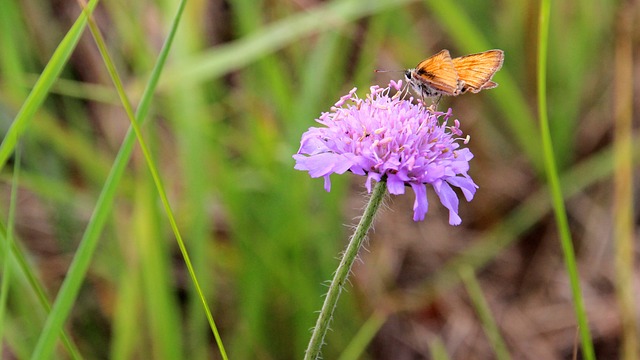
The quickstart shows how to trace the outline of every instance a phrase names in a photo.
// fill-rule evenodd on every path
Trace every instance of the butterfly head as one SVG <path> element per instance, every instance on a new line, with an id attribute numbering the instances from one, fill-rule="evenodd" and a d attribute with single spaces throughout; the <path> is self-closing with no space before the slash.
<path id="1" fill-rule="evenodd" d="M 404 75 L 407 81 L 411 81 L 412 79 L 412 71 L 414 70 L 410 69 L 408 69 L 404 71 Z"/>

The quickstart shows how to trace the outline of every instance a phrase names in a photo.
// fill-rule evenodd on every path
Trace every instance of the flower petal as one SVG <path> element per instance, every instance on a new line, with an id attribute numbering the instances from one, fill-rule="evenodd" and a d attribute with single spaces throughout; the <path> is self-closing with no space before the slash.
<path id="1" fill-rule="evenodd" d="M 380 174 L 376 173 L 370 172 L 367 177 L 367 179 L 365 185 L 369 194 L 372 190 L 372 187 L 371 180 L 375 180 L 376 182 L 380 182 L 381 177 Z"/>
<path id="2" fill-rule="evenodd" d="M 325 191 L 330 192 L 331 186 L 330 176 L 329 175 L 325 175 L 324 178 L 324 187 Z"/>
<path id="3" fill-rule="evenodd" d="M 403 194 L 404 194 L 405 190 L 405 182 L 401 180 L 395 175 L 389 175 L 387 178 L 387 187 L 390 194 L 398 195 Z"/>
<path id="4" fill-rule="evenodd" d="M 311 156 L 306 156 L 298 154 L 294 155 L 293 157 L 296 161 L 295 169 L 309 171 L 309 175 L 313 178 L 324 176 L 333 173 L 343 174 L 351 165 L 351 163 L 345 159 L 343 155 L 331 153 L 324 153 Z"/>
<path id="5" fill-rule="evenodd" d="M 462 220 L 457 213 L 458 211 L 459 200 L 456 194 L 447 182 L 443 181 L 439 181 L 436 183 L 434 183 L 434 189 L 436 193 L 439 197 L 441 202 L 445 207 L 449 209 L 449 223 L 452 225 L 459 225 Z"/>
<path id="6" fill-rule="evenodd" d="M 426 186 L 423 184 L 417 184 L 411 183 L 411 186 L 415 194 L 415 199 L 413 208 L 414 212 L 413 221 L 422 221 L 428 211 L 428 201 L 426 191 Z"/>
<path id="7" fill-rule="evenodd" d="M 327 146 L 326 142 L 321 140 L 317 134 L 311 134 L 314 136 L 307 136 L 302 138 L 300 149 L 298 150 L 298 154 L 302 154 L 313 155 L 331 150 Z"/>
<path id="8" fill-rule="evenodd" d="M 471 178 L 467 177 L 455 176 L 457 177 L 451 177 L 446 179 L 446 182 L 461 189 L 467 201 L 471 201 L 473 198 L 478 187 Z"/>

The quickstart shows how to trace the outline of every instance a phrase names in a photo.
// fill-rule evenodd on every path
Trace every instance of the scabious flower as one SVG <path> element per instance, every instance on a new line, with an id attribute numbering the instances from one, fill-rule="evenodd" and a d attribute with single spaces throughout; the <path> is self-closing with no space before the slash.
<path id="1" fill-rule="evenodd" d="M 460 142 L 466 143 L 457 119 L 452 126 L 447 123 L 451 115 L 451 108 L 447 113 L 432 111 L 419 102 L 415 104 L 401 95 L 402 82 L 391 81 L 388 87 L 372 86 L 365 100 L 357 97 L 355 88 L 341 98 L 328 112 L 324 112 L 316 121 L 325 127 L 312 127 L 302 135 L 300 150 L 292 157 L 296 160 L 295 169 L 307 171 L 312 178 L 325 177 L 325 190 L 330 191 L 330 174 L 342 174 L 348 170 L 355 174 L 367 176 L 366 189 L 371 192 L 371 181 L 386 181 L 389 193 L 396 195 L 403 194 L 407 185 L 413 189 L 415 196 L 413 221 L 422 221 L 428 210 L 427 192 L 426 184 L 431 185 L 441 202 L 449 211 L 449 224 L 458 225 L 462 222 L 458 214 L 459 199 L 452 187 L 459 188 L 468 202 L 472 199 L 478 187 L 467 173 L 473 155 L 468 148 L 460 148 Z M 397 91 L 393 97 L 389 95 L 392 88 Z"/>

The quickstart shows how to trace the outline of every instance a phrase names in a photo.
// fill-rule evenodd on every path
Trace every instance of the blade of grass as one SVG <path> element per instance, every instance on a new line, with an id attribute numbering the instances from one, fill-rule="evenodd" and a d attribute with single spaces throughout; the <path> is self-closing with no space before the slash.
<path id="1" fill-rule="evenodd" d="M 138 325 L 140 318 L 136 315 L 142 313 L 142 301 L 143 297 L 139 266 L 132 264 L 126 264 L 125 266 L 128 271 L 121 274 L 118 288 L 116 292 L 117 296 L 115 307 L 114 318 L 112 324 L 112 330 L 113 338 L 110 345 L 110 350 L 109 359 L 118 360 L 136 359 L 136 351 L 143 342 L 142 338 L 144 335 L 139 329 Z"/>
<path id="2" fill-rule="evenodd" d="M 433 359 L 436 360 L 449 360 L 450 358 L 444 345 L 440 337 L 439 336 L 434 339 L 435 340 L 430 341 L 429 347 L 430 353 Z"/>
<path id="3" fill-rule="evenodd" d="M 9 212 L 7 223 L 7 236 L 2 246 L 4 246 L 4 254 L 2 255 L 3 267 L 0 289 L 0 343 L 4 343 L 3 339 L 6 320 L 6 312 L 8 296 L 12 277 L 11 273 L 10 258 L 11 252 L 10 250 L 14 242 L 15 215 L 17 200 L 17 192 L 19 181 L 20 167 L 21 159 L 20 152 L 16 151 L 16 157 L 14 168 L 10 197 Z M 2 359 L 4 351 L 0 352 L 0 359 Z"/>
<path id="4" fill-rule="evenodd" d="M 32 355 L 32 359 L 39 359 L 46 358 L 51 353 L 57 337 L 78 293 L 79 289 L 87 270 L 92 256 L 95 251 L 99 237 L 114 203 L 116 190 L 125 170 L 135 144 L 136 134 L 130 127 L 107 178 L 90 219 L 64 281 L 60 289 L 51 313 L 46 322 L 39 340 Z M 182 0 L 179 5 L 172 23 L 171 28 L 157 60 L 142 97 L 136 113 L 136 120 L 142 124 L 148 112 L 152 97 L 155 90 L 177 30 L 186 2 Z"/>
<path id="5" fill-rule="evenodd" d="M 40 114 L 38 117 L 38 126 L 33 127 L 30 131 L 30 136 L 46 141 L 52 149 L 50 150 L 56 152 L 76 163 L 86 177 L 94 181 L 98 182 L 105 177 L 108 171 L 111 158 L 96 150 L 92 140 L 87 139 L 81 132 L 74 129 L 65 129 L 60 123 L 59 119 L 52 118 L 49 114 Z"/>
<path id="6" fill-rule="evenodd" d="M 618 16 L 615 47 L 614 110 L 614 157 L 615 169 L 614 174 L 613 215 L 614 223 L 613 236 L 615 249 L 616 287 L 616 293 L 622 325 L 622 341 L 620 355 L 620 359 L 629 360 L 640 358 L 638 339 L 637 311 L 634 296 L 634 254 L 636 254 L 634 228 L 634 207 L 633 203 L 635 196 L 633 186 L 634 181 L 633 176 L 634 171 L 632 154 L 633 146 L 632 142 L 633 120 L 633 60 L 632 17 L 635 13 L 635 3 L 627 2 L 620 7 Z"/>
<path id="7" fill-rule="evenodd" d="M 13 270 L 11 266 L 14 262 L 18 266 L 17 270 L 25 277 L 28 284 L 28 288 L 32 290 L 35 295 L 40 306 L 44 309 L 46 313 L 50 312 L 51 306 L 44 287 L 33 270 L 34 267 L 28 262 L 24 253 L 15 240 L 13 227 L 15 222 L 15 208 L 18 184 L 19 184 L 18 177 L 21 172 L 21 157 L 19 152 L 17 152 L 12 181 L 12 186 L 9 219 L 6 229 L 0 221 L 0 239 L 6 246 L 2 248 L 4 253 L 0 254 L 4 259 L 4 265 L 2 291 L 0 302 L 2 305 L 2 315 L 4 315 L 4 308 L 8 294 L 9 281 Z M 72 359 L 82 359 L 79 351 L 64 329 L 62 331 L 62 340 L 65 348 Z M 4 324 L 4 318 L 0 322 L 0 327 Z M 1 340 L 3 332 L 0 328 L 0 338 Z"/>
<path id="8" fill-rule="evenodd" d="M 358 359 L 362 358 L 367 346 L 387 319 L 387 315 L 379 311 L 375 311 L 360 328 L 360 329 L 340 356 L 338 360 L 343 360 Z"/>
<path id="9" fill-rule="evenodd" d="M 162 241 L 163 237 L 160 233 L 162 228 L 159 211 L 155 205 L 157 200 L 153 190 L 153 183 L 147 174 L 140 174 L 139 189 L 135 194 L 133 216 L 133 225 L 140 263 L 142 279 L 143 295 L 145 299 L 145 308 L 150 334 L 150 348 L 148 353 L 150 358 L 161 360 L 166 359 L 178 359 L 185 356 L 182 352 L 182 334 L 179 317 L 180 311 L 177 305 L 177 300 L 173 296 L 170 260 L 170 255 L 166 244 Z"/>
<path id="10" fill-rule="evenodd" d="M 23 33 L 25 30 L 21 23 L 16 19 L 20 19 L 18 8 L 16 1 L 4 1 L 0 3 L 0 45 L 4 52 L 0 58 L 0 65 L 1 77 L 8 88 L 19 89 L 17 85 L 23 83 L 24 70 L 21 55 L 20 57 L 17 35 Z M 17 92 L 21 90 L 13 90 Z"/>
<path id="11" fill-rule="evenodd" d="M 226 353 L 209 307 L 196 275 L 182 236 L 180 232 L 164 186 L 155 162 L 152 157 L 151 152 L 144 138 L 130 102 L 126 94 L 124 87 L 109 53 L 104 40 L 94 20 L 90 16 L 89 21 L 89 27 L 112 80 L 120 97 L 122 104 L 131 124 L 143 154 L 157 191 L 164 208 L 172 230 L 175 236 L 189 274 L 198 294 L 200 299 L 211 329 L 223 358 L 227 359 Z"/>
<path id="12" fill-rule="evenodd" d="M 52 86 L 49 92 L 53 94 L 57 94 L 62 96 L 98 102 L 106 104 L 117 105 L 119 102 L 117 95 L 112 89 L 102 84 L 95 84 L 69 79 L 58 78 Z M 37 80 L 37 76 L 30 74 L 26 74 L 24 86 L 33 87 Z"/>
<path id="13" fill-rule="evenodd" d="M 600 49 L 607 55 L 611 53 L 612 30 L 615 25 L 615 9 L 626 2 L 608 2 L 587 1 L 575 3 L 572 9 L 563 6 L 563 2 L 556 2 L 552 10 L 559 14 L 556 21 L 551 21 L 550 30 L 554 35 L 549 42 L 549 52 L 555 55 L 550 59 L 548 79 L 557 79 L 549 85 L 548 100 L 550 104 L 563 104 L 555 107 L 549 115 L 551 132 L 558 167 L 562 169 L 570 165 L 581 152 L 579 137 L 574 135 L 581 130 L 585 108 L 603 106 L 602 89 L 585 86 L 585 79 L 592 77 L 594 73 L 600 73 L 609 67 L 608 61 L 603 62 L 601 57 L 593 55 L 594 49 Z M 611 88 L 606 89 L 607 94 Z"/>
<path id="14" fill-rule="evenodd" d="M 29 285 L 28 287 L 35 293 L 38 302 L 47 313 L 50 313 L 51 307 L 49 300 L 43 285 L 33 270 L 35 267 L 29 263 L 23 251 L 18 245 L 16 241 L 11 241 L 11 250 L 10 257 L 6 259 L 13 260 L 17 263 L 19 273 L 24 275 Z M 66 332 L 62 328 L 62 340 L 65 347 L 71 357 L 75 359 L 81 359 L 82 357 L 79 351 Z M 1 222 L 0 224 L 0 239 L 4 242 L 8 242 L 8 231 Z M 3 254 L 3 256 L 8 256 L 10 255 Z"/>
<path id="15" fill-rule="evenodd" d="M 591 337 L 583 299 L 581 291 L 577 266 L 562 191 L 560 184 L 548 120 L 548 115 L 546 95 L 547 89 L 546 85 L 549 20 L 551 13 L 551 0 L 541 0 L 539 17 L 537 79 L 538 83 L 538 112 L 544 163 L 555 216 L 563 252 L 564 260 L 569 277 L 573 297 L 574 309 L 578 324 L 584 358 L 588 360 L 595 360 L 595 354 Z"/>
<path id="16" fill-rule="evenodd" d="M 78 42 L 87 22 L 87 15 L 91 14 L 99 0 L 90 0 L 86 8 L 86 12 L 82 12 L 74 24 L 58 46 L 29 95 L 21 107 L 12 124 L 0 145 L 0 171 L 2 170 L 20 138 L 29 125 L 34 115 L 42 104 L 51 87 L 58 77 Z"/>
<path id="17" fill-rule="evenodd" d="M 20 182 L 18 181 L 21 171 L 21 159 L 20 152 L 17 150 L 13 173 L 11 196 L 8 224 L 6 228 L 0 223 L 0 239 L 3 240 L 3 251 L 2 255 L 4 267 L 2 280 L 2 292 L 0 295 L 1 316 L 0 317 L 0 340 L 2 337 L 3 331 L 2 327 L 5 323 L 4 314 L 11 276 L 12 270 L 11 266 L 15 261 L 21 274 L 25 276 L 30 288 L 36 296 L 38 302 L 45 311 L 49 313 L 51 309 L 50 303 L 44 287 L 33 270 L 34 267 L 29 264 L 24 253 L 15 240 L 14 232 L 15 216 L 15 210 L 18 186 Z M 62 339 L 64 346 L 71 358 L 76 359 L 82 358 L 79 351 L 63 328 L 62 335 Z"/>
<path id="18" fill-rule="evenodd" d="M 83 132 L 76 129 L 67 127 L 63 124 L 64 120 L 57 118 L 50 112 L 42 111 L 37 116 L 37 125 L 29 129 L 30 140 L 41 141 L 47 145 L 46 153 L 60 155 L 72 162 L 77 163 L 80 171 L 92 181 L 101 181 L 107 175 L 111 158 L 106 156 L 95 148 L 95 141 L 88 139 Z M 19 108 L 18 96 L 8 94 L 2 100 L 12 108 Z M 32 153 L 30 153 L 30 159 L 36 156 Z M 0 115 L 0 121 L 5 120 Z M 28 174 L 28 176 L 33 176 L 33 174 Z M 25 148 L 25 151 L 30 150 Z"/>
<path id="19" fill-rule="evenodd" d="M 56 201 L 68 206 L 76 206 L 81 207 L 89 200 L 89 195 L 85 192 L 79 191 L 63 181 L 52 180 L 51 177 L 47 177 L 29 172 L 23 170 L 21 178 L 21 188 L 40 196 L 45 197 L 52 201 Z M 0 180 L 10 184 L 10 178 L 6 176 L 0 176 Z"/>
<path id="20" fill-rule="evenodd" d="M 160 110 L 171 125 L 176 144 L 176 158 L 179 163 L 181 188 L 180 207 L 182 213 L 189 214 L 182 223 L 182 228 L 185 238 L 188 238 L 192 263 L 201 283 L 204 294 L 210 299 L 216 299 L 217 272 L 212 271 L 212 263 L 219 267 L 218 254 L 219 246 L 211 246 L 216 240 L 213 218 L 209 210 L 214 197 L 210 195 L 220 182 L 218 174 L 229 171 L 224 160 L 225 152 L 219 142 L 228 134 L 220 123 L 220 112 L 212 111 L 212 106 L 206 99 L 224 99 L 228 88 L 222 86 L 222 81 L 192 86 L 179 83 L 164 96 L 165 99 Z M 188 300 L 184 341 L 187 352 L 185 356 L 192 358 L 211 358 L 213 349 L 209 346 L 210 336 L 206 331 L 201 330 L 207 326 L 207 320 L 202 314 L 202 305 L 194 285 L 189 284 Z M 178 61 L 202 50 L 205 42 L 203 30 L 199 27 L 183 26 L 177 35 L 176 44 L 172 51 L 172 61 Z M 185 14 L 185 22 L 198 18 L 208 5 L 204 3 L 198 4 L 191 2 L 190 7 Z M 232 354 L 230 345 L 226 344 L 227 351 Z"/>
<path id="21" fill-rule="evenodd" d="M 473 269 L 469 266 L 465 266 L 460 269 L 459 274 L 461 279 L 479 317 L 484 330 L 492 345 L 494 351 L 498 360 L 506 360 L 511 359 L 509 353 L 492 314 L 488 304 L 484 296 L 480 285 L 477 280 Z"/>

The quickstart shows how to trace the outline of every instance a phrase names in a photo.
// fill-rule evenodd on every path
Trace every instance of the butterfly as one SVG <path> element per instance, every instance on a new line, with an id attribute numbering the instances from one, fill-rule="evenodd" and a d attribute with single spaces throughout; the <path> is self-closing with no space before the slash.
<path id="1" fill-rule="evenodd" d="M 491 80 L 494 74 L 502 67 L 504 59 L 504 51 L 497 49 L 455 58 L 451 58 L 449 51 L 445 49 L 434 55 L 422 61 L 413 69 L 405 70 L 405 77 L 408 82 L 421 97 L 435 98 L 434 105 L 436 106 L 442 95 L 455 96 L 471 91 L 477 93 L 485 89 L 495 88 L 499 85 Z"/>

